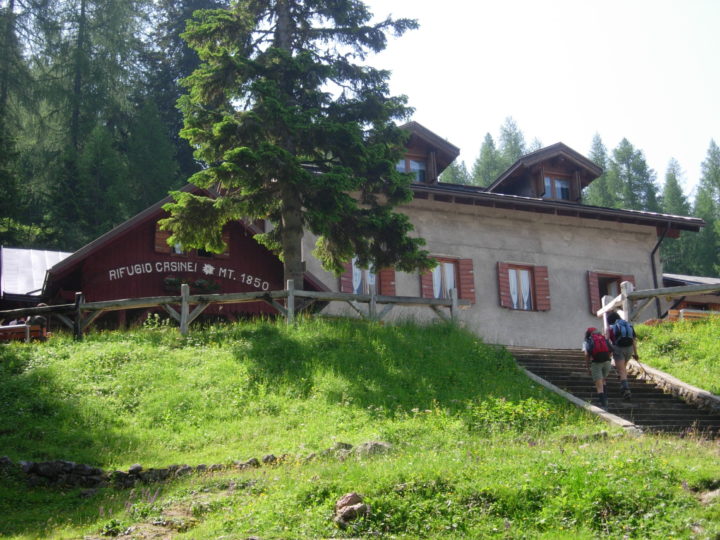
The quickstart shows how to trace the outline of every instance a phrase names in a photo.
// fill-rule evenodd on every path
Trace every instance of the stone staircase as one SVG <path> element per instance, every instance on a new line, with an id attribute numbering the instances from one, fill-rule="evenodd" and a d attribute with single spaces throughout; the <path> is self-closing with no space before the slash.
<path id="1" fill-rule="evenodd" d="M 614 368 L 608 378 L 607 390 L 609 399 L 608 412 L 631 422 L 643 431 L 682 434 L 694 433 L 710 437 L 720 437 L 720 412 L 702 410 L 679 399 L 653 385 L 628 374 L 628 380 L 632 394 L 631 400 L 625 402 L 621 396 L 621 388 Z M 541 378 L 587 402 L 597 406 L 594 384 L 584 365 L 583 353 L 579 350 L 549 349 L 537 349 L 508 347 L 509 352 L 514 356 L 519 365 Z"/>

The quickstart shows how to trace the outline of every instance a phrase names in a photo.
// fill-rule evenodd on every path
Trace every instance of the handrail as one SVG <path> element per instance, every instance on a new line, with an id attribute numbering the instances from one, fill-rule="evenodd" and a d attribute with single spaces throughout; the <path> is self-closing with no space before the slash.
<path id="1" fill-rule="evenodd" d="M 104 312 L 131 309 L 161 307 L 174 319 L 179 322 L 180 330 L 183 335 L 187 334 L 189 325 L 211 304 L 242 303 L 264 301 L 273 307 L 292 324 L 297 313 L 315 301 L 329 302 L 336 301 L 346 302 L 363 317 L 380 320 L 395 306 L 428 306 L 441 318 L 447 320 L 447 316 L 438 309 L 444 307 L 450 309 L 450 320 L 455 321 L 459 306 L 470 306 L 469 300 L 458 299 L 456 288 L 450 291 L 451 295 L 449 299 L 377 295 L 373 285 L 370 289 L 370 294 L 359 294 L 325 291 L 310 291 L 295 289 L 292 280 L 288 280 L 286 290 L 232 293 L 198 294 L 190 296 L 188 284 L 181 285 L 181 294 L 177 296 L 160 296 L 92 302 L 85 302 L 82 293 L 76 293 L 75 303 L 46 306 L 0 311 L 0 318 L 42 314 L 54 315 L 67 326 L 73 329 L 76 338 L 80 340 L 85 329 Z M 298 297 L 312 301 L 298 310 L 295 306 L 295 301 Z M 355 306 L 355 304 L 368 304 L 367 316 Z M 385 308 L 378 313 L 377 304 L 385 305 Z M 275 300 L 286 300 L 285 307 Z M 179 311 L 172 307 L 180 305 Z M 192 304 L 195 308 L 189 311 Z"/>

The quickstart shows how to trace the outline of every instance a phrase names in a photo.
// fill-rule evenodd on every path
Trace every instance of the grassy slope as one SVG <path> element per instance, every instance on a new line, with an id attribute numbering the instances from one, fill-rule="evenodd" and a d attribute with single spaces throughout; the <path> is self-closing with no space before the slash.
<path id="1" fill-rule="evenodd" d="M 720 316 L 709 319 L 694 321 L 680 321 L 673 323 L 666 323 L 653 327 L 638 326 L 638 332 L 640 347 L 641 361 L 675 376 L 684 381 L 720 396 L 720 333 Z"/>
<path id="2" fill-rule="evenodd" d="M 28 537 L 49 536 L 76 538 L 98 531 L 147 523 L 161 515 L 193 527 L 186 534 L 193 538 L 237 537 L 290 538 L 377 534 L 404 537 L 591 537 L 602 534 L 685 538 L 694 523 L 709 536 L 720 533 L 718 504 L 702 507 L 693 492 L 720 486 L 720 468 L 712 442 L 656 438 L 592 437 L 607 427 L 527 381 L 504 351 L 484 346 L 468 334 L 448 326 L 383 326 L 347 321 L 306 321 L 293 328 L 267 323 L 211 327 L 182 339 L 175 329 L 159 327 L 135 332 L 92 335 L 82 345 L 62 338 L 43 345 L 0 347 L 0 452 L 16 460 L 68 459 L 109 468 L 125 468 L 136 462 L 152 468 L 177 463 L 226 463 L 270 453 L 292 455 L 281 467 L 192 477 L 143 491 L 105 490 L 86 500 L 60 490 L 27 490 L 11 478 L 0 478 L 0 534 Z M 375 439 L 393 443 L 391 455 L 369 459 L 321 459 L 307 464 L 295 459 L 342 441 L 356 444 Z M 374 509 L 372 517 L 341 533 L 330 521 L 334 502 L 347 491 L 360 491 Z"/>

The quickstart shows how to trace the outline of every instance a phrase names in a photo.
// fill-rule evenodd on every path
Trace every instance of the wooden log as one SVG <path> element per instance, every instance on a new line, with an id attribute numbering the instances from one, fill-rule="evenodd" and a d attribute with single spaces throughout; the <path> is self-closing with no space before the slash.
<path id="1" fill-rule="evenodd" d="M 287 284 L 286 288 L 287 292 L 287 323 L 292 325 L 295 321 L 295 291 L 294 280 L 290 279 L 292 280 L 287 280 Z"/>
<path id="2" fill-rule="evenodd" d="M 676 297 L 720 292 L 720 285 L 711 285 L 701 284 L 699 285 L 691 285 L 687 286 L 663 288 L 643 290 L 637 290 L 629 293 L 628 297 L 633 300 L 638 300 L 646 298 L 665 297 L 671 298 Z"/>

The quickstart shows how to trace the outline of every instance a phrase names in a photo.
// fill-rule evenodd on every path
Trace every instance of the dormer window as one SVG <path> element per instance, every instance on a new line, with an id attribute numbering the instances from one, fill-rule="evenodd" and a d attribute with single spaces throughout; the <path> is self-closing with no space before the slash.
<path id="1" fill-rule="evenodd" d="M 541 196 L 546 199 L 566 200 L 570 200 L 571 183 L 570 178 L 557 176 L 544 176 L 544 192 Z"/>
<path id="2" fill-rule="evenodd" d="M 415 176 L 414 181 L 417 182 L 422 183 L 426 181 L 426 165 L 425 161 L 407 157 L 398 161 L 396 168 L 399 172 L 407 173 L 411 173 Z"/>

